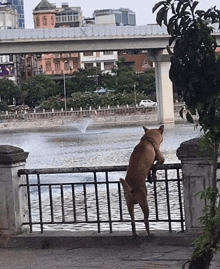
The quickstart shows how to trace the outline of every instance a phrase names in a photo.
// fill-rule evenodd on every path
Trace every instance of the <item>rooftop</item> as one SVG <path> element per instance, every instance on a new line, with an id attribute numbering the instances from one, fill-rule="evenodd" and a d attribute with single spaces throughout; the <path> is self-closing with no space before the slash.
<path id="1" fill-rule="evenodd" d="M 42 0 L 35 8 L 34 10 L 36 11 L 45 10 L 55 10 L 56 7 L 54 7 L 56 6 L 50 3 L 46 0 Z"/>

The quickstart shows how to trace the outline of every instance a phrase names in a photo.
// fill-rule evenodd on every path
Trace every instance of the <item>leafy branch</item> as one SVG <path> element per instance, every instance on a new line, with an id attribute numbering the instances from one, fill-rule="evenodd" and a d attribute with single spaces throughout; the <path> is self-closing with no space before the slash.
<path id="1" fill-rule="evenodd" d="M 217 44 L 213 31 L 212 24 L 217 23 L 220 29 L 220 12 L 215 6 L 206 11 L 197 9 L 199 2 L 191 0 L 167 0 L 158 2 L 153 8 L 153 12 L 157 11 L 156 21 L 160 26 L 163 24 L 167 27 L 167 31 L 170 36 L 168 47 L 168 51 L 171 55 L 171 66 L 169 74 L 170 78 L 178 92 L 179 96 L 182 96 L 187 108 L 186 116 L 189 122 L 193 122 L 193 115 L 199 115 L 199 120 L 198 124 L 204 132 L 203 146 L 212 158 L 213 169 L 212 178 L 212 186 L 201 193 L 201 197 L 210 200 L 210 205 L 206 207 L 200 220 L 204 226 L 202 233 L 194 242 L 195 248 L 189 267 L 191 269 L 208 269 L 214 253 L 219 249 L 220 229 L 219 208 L 216 204 L 218 195 L 216 187 L 216 179 L 218 151 L 220 140 L 220 62 L 219 57 L 215 52 Z M 179 113 L 183 117 L 183 108 Z"/>

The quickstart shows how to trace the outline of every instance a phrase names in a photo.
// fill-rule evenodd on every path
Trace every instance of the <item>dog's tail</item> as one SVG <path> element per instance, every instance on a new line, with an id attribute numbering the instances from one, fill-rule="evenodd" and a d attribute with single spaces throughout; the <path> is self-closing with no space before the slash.
<path id="1" fill-rule="evenodd" d="M 127 197 L 131 195 L 131 192 L 132 190 L 128 184 L 124 179 L 120 178 L 120 181 L 122 185 L 124 192 L 124 196 Z"/>

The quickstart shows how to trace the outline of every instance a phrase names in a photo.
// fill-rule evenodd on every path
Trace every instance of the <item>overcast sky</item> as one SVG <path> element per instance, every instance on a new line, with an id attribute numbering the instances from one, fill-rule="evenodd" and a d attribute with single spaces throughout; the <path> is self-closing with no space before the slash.
<path id="1" fill-rule="evenodd" d="M 155 23 L 156 19 L 156 14 L 152 14 L 152 8 L 155 4 L 162 0 L 138 0 L 134 1 L 122 0 L 106 0 L 102 1 L 98 0 L 69 0 L 64 1 L 58 0 L 50 0 L 49 3 L 55 3 L 57 7 L 61 7 L 62 2 L 68 2 L 70 7 L 73 6 L 77 6 L 81 7 L 82 11 L 84 17 L 92 17 L 92 14 L 95 9 L 111 9 L 128 8 L 136 13 L 136 25 L 144 25 L 152 23 Z M 36 7 L 40 0 L 24 0 L 25 24 L 26 28 L 34 28 L 32 11 Z M 219 10 L 220 8 L 220 2 L 216 0 L 200 0 L 198 7 L 200 9 L 207 9 L 211 7 L 216 5 Z"/>

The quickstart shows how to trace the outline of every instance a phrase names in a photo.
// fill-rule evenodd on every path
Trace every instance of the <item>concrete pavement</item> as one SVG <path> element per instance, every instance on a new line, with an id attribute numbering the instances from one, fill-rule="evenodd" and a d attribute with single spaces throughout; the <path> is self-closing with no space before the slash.
<path id="1" fill-rule="evenodd" d="M 135 239 L 131 238 L 130 233 L 126 233 L 100 234 L 87 232 L 85 233 L 57 233 L 47 232 L 43 234 L 29 234 L 9 237 L 5 236 L 0 236 L 0 269 L 90 269 L 94 268 L 101 269 L 150 269 L 154 268 L 163 269 L 175 269 L 182 268 L 182 266 L 191 256 L 193 249 L 191 244 L 193 236 L 185 233 L 166 233 L 156 232 L 155 237 L 151 238 L 147 237 L 145 233 L 139 233 L 139 238 Z M 220 255 L 219 253 L 214 256 L 210 269 L 220 269 Z"/>

